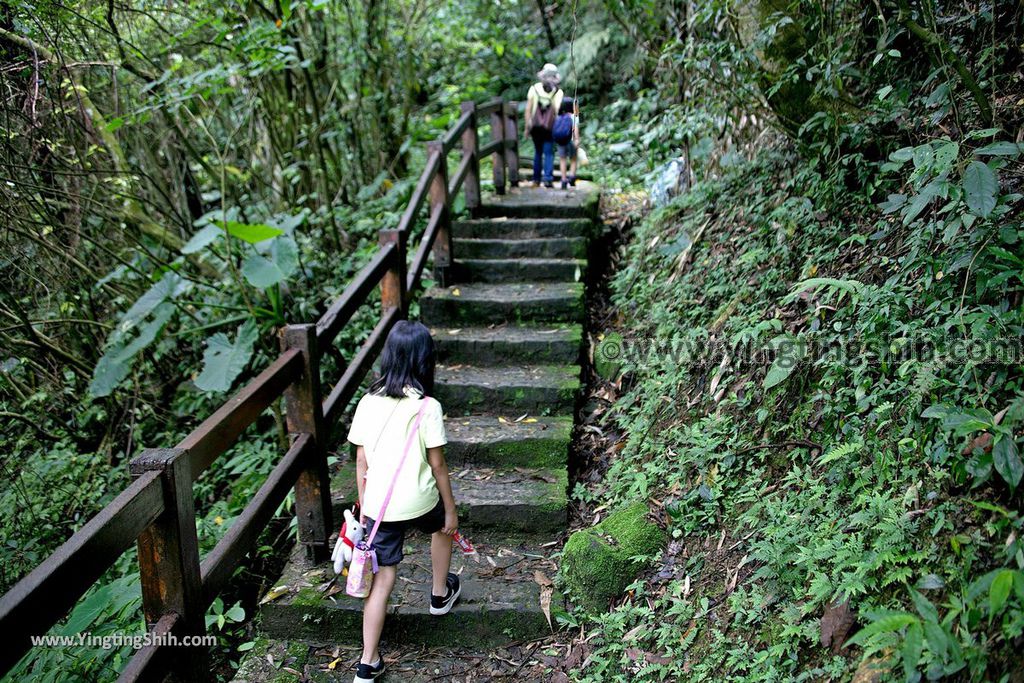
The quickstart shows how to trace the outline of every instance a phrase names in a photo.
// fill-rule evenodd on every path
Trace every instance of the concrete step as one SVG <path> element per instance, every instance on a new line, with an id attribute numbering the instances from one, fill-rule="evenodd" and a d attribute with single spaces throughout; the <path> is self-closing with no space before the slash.
<path id="1" fill-rule="evenodd" d="M 398 577 L 389 605 L 381 644 L 385 652 L 408 644 L 490 648 L 551 633 L 540 605 L 540 587 L 535 578 L 535 571 L 554 578 L 554 566 L 541 544 L 550 540 L 539 536 L 517 541 L 483 534 L 470 537 L 479 554 L 465 557 L 458 549 L 453 554 L 451 571 L 459 575 L 462 586 L 461 597 L 449 614 L 440 617 L 429 615 L 430 572 L 429 539 L 415 532 L 406 537 L 405 558 L 399 566 Z M 301 548 L 296 548 L 271 595 L 279 594 L 260 606 L 260 623 L 265 637 L 317 644 L 360 643 L 363 601 L 346 596 L 343 576 L 332 585 L 333 571 L 328 564 L 311 564 Z M 266 651 L 247 656 L 236 679 L 256 682 L 279 679 L 264 676 L 259 659 L 266 663 Z M 561 597 L 556 591 L 551 603 L 553 613 L 563 609 Z M 351 669 L 346 670 L 347 677 L 339 680 L 351 681 Z"/>
<path id="2" fill-rule="evenodd" d="M 484 199 L 483 203 L 477 210 L 479 216 L 483 217 L 506 216 L 510 217 L 585 218 L 596 219 L 598 207 L 598 194 L 593 183 L 580 180 L 576 186 L 563 190 L 559 188 L 534 188 L 528 185 L 522 185 L 518 188 L 510 190 L 503 195 L 490 194 Z"/>
<path id="3" fill-rule="evenodd" d="M 477 365 L 496 365 L 525 362 L 552 364 L 571 364 L 578 361 L 582 342 L 582 326 L 573 324 L 551 324 L 547 325 L 499 325 L 486 327 L 470 326 L 455 328 L 437 327 L 430 329 L 436 345 L 438 361 L 443 364 L 470 363 Z"/>
<path id="4" fill-rule="evenodd" d="M 518 239 L 504 238 L 481 238 L 457 239 L 455 246 L 455 254 L 458 259 L 493 259 L 538 258 L 548 259 L 561 258 L 583 258 L 586 254 L 586 240 L 582 237 L 549 237 L 545 238 Z"/>
<path id="5" fill-rule="evenodd" d="M 532 174 L 533 169 L 532 156 L 523 156 L 520 160 L 520 184 L 527 184 L 532 182 L 533 175 Z M 580 168 L 576 174 L 577 180 L 593 181 L 594 177 L 590 171 Z M 561 173 L 557 163 L 553 169 L 553 177 L 557 183 L 561 178 Z"/>
<path id="6" fill-rule="evenodd" d="M 455 326 L 476 323 L 527 322 L 582 322 L 584 314 L 583 301 L 583 284 L 579 282 L 563 283 L 512 283 L 492 284 L 468 283 L 449 287 L 428 289 L 419 299 L 421 316 L 425 323 L 432 326 Z"/>
<path id="7" fill-rule="evenodd" d="M 587 262 L 581 259 L 559 258 L 459 259 L 456 263 L 456 280 L 463 282 L 521 282 L 525 281 L 540 282 L 570 282 L 582 280 Z"/>
<path id="8" fill-rule="evenodd" d="M 456 255 L 459 255 L 458 249 L 464 239 L 513 239 L 564 238 L 587 237 L 595 224 L 589 219 L 535 218 L 521 219 L 502 217 L 459 221 L 454 224 L 453 235 L 456 239 Z"/>
<path id="9" fill-rule="evenodd" d="M 452 467 L 450 472 L 453 494 L 458 506 L 460 527 L 469 532 L 496 530 L 513 534 L 556 534 L 566 527 L 567 497 L 567 471 L 564 465 L 553 468 L 511 468 L 508 464 L 498 468 L 485 468 L 473 466 Z M 355 463 L 350 461 L 341 466 L 331 477 L 334 520 L 343 520 L 343 511 L 357 500 Z"/>
<path id="10" fill-rule="evenodd" d="M 501 366 L 488 367 L 464 365 L 440 366 L 436 369 L 434 394 L 449 415 L 453 415 L 487 412 L 492 414 L 509 413 L 512 419 L 526 413 L 537 415 L 570 414 L 574 411 L 576 397 L 580 387 L 579 367 L 555 365 Z"/>
<path id="11" fill-rule="evenodd" d="M 472 415 L 463 417 L 449 416 L 445 423 L 448 442 L 445 451 L 447 461 L 454 467 L 469 464 L 480 466 L 504 467 L 566 468 L 573 423 L 572 416 L 538 417 L 529 416 L 517 422 L 518 416 L 501 417 L 486 415 Z"/>
<path id="12" fill-rule="evenodd" d="M 455 643 L 432 647 L 420 646 L 409 647 L 407 642 L 382 651 L 387 671 L 379 680 L 383 683 L 481 683 L 485 681 L 507 681 L 516 682 L 548 680 L 547 673 L 552 670 L 529 656 L 534 647 L 531 643 L 497 643 L 484 649 L 460 646 L 461 635 L 453 630 L 451 634 Z M 271 639 L 257 635 L 251 649 L 243 654 L 241 664 L 231 683 L 352 683 L 356 666 L 362 654 L 362 645 L 353 640 L 315 644 L 298 640 Z M 528 657 L 525 667 L 519 664 L 523 657 Z"/>

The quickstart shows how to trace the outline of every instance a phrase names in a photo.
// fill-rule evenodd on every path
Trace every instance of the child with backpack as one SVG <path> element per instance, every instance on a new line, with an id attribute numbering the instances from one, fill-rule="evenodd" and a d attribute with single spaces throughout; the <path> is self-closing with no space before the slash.
<path id="1" fill-rule="evenodd" d="M 385 671 L 379 645 L 388 601 L 396 580 L 397 566 L 402 559 L 406 531 L 413 528 L 430 535 L 432 568 L 431 615 L 448 614 L 461 592 L 458 576 L 449 572 L 453 537 L 459 523 L 443 449 L 446 439 L 441 404 L 429 396 L 433 389 L 435 364 L 434 344 L 428 329 L 419 322 L 398 321 L 388 336 L 381 356 L 381 376 L 370 387 L 357 406 L 347 439 L 356 446 L 357 488 L 370 551 L 375 554 L 377 571 L 372 577 L 363 612 L 363 650 L 353 683 L 373 682 Z M 351 595 L 352 575 L 348 586 Z"/>
<path id="2" fill-rule="evenodd" d="M 559 89 L 560 75 L 556 65 L 547 63 L 537 75 L 539 81 L 532 86 L 528 92 L 524 121 L 526 130 L 532 139 L 534 146 L 533 181 L 534 187 L 538 187 L 543 179 L 544 186 L 549 188 L 553 186 L 553 166 L 554 144 L 552 132 L 563 97 L 563 91 Z"/>
<path id="3" fill-rule="evenodd" d="M 561 180 L 561 189 L 576 185 L 577 161 L 577 151 L 579 147 L 578 104 L 573 98 L 563 98 L 559 111 L 559 114 L 553 126 L 552 135 L 553 141 L 558 148 Z M 567 176 L 567 164 L 569 167 Z"/>

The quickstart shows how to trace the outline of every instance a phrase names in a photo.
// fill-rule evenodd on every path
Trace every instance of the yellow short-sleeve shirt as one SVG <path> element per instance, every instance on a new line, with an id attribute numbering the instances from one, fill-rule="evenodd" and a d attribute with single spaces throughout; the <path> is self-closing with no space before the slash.
<path id="1" fill-rule="evenodd" d="M 364 395 L 357 406 L 348 435 L 348 441 L 364 448 L 367 466 L 362 513 L 373 519 L 377 519 L 388 489 L 403 453 L 404 448 L 423 401 L 428 401 L 416 437 L 396 482 L 393 494 L 382 521 L 403 521 L 418 517 L 430 511 L 439 501 L 439 493 L 426 454 L 427 449 L 443 446 L 447 443 L 443 420 L 443 411 L 439 402 L 432 398 L 423 399 L 415 390 L 407 389 L 405 398 L 399 399 L 371 393 Z"/>

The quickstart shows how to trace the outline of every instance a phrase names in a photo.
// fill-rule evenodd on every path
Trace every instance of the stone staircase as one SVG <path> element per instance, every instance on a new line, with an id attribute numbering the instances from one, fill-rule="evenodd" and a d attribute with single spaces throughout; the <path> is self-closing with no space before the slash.
<path id="1" fill-rule="evenodd" d="M 448 443 L 446 450 L 463 533 L 476 545 L 478 556 L 465 557 L 456 548 L 451 569 L 463 578 L 462 598 L 449 615 L 435 618 L 428 613 L 430 574 L 428 538 L 409 535 L 383 636 L 382 651 L 411 643 L 426 646 L 455 645 L 485 649 L 549 633 L 548 621 L 542 609 L 539 578 L 554 577 L 555 565 L 549 556 L 567 522 L 567 460 L 575 406 L 579 393 L 587 245 L 596 221 L 596 189 L 585 183 L 568 192 L 526 188 L 486 199 L 479 217 L 454 224 L 455 286 L 427 290 L 419 299 L 420 319 L 430 327 L 438 348 L 435 395 L 445 408 Z M 326 565 L 312 565 L 297 548 L 278 583 L 280 595 L 261 605 L 259 627 L 264 636 L 243 663 L 236 680 L 279 680 L 271 651 L 302 653 L 301 644 L 328 646 L 337 643 L 356 645 L 361 641 L 361 601 L 346 597 L 343 585 L 329 584 L 334 572 Z M 354 465 L 349 462 L 331 476 L 336 520 L 354 498 Z M 351 680 L 351 662 L 344 662 L 328 680 Z"/>

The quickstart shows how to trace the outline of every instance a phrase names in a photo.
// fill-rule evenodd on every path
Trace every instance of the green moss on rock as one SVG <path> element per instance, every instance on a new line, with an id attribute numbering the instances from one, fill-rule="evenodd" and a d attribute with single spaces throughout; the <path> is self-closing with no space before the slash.
<path id="1" fill-rule="evenodd" d="M 592 614 L 605 610 L 612 598 L 620 594 L 635 577 L 641 566 L 631 558 L 655 553 L 665 544 L 665 535 L 661 529 L 646 519 L 647 507 L 643 502 L 638 501 L 617 510 L 595 527 L 577 532 L 571 535 L 563 551 L 561 570 L 561 577 L 573 601 L 586 612 Z"/>
<path id="2" fill-rule="evenodd" d="M 619 332 L 610 332 L 599 342 L 594 354 L 594 366 L 598 375 L 607 380 L 614 381 L 618 376 L 621 366 L 624 339 Z"/>

